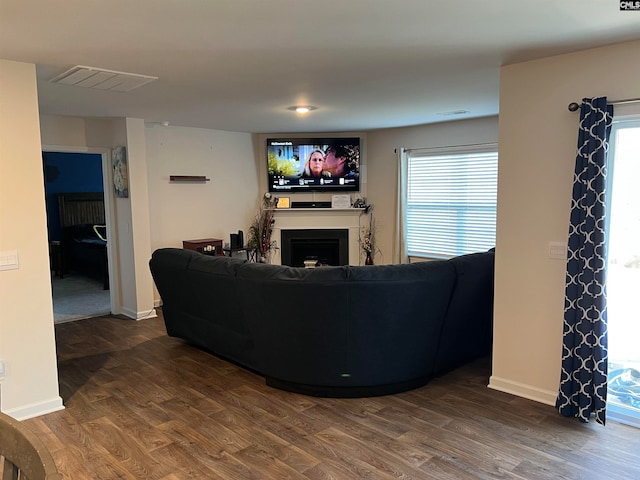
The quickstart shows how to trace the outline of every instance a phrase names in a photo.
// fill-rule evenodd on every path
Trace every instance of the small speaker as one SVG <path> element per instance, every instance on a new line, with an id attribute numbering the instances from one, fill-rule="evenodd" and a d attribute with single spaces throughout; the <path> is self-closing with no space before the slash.
<path id="1" fill-rule="evenodd" d="M 233 233 L 231 234 L 230 235 L 230 246 L 232 249 L 239 248 L 238 241 L 238 234 Z"/>
<path id="2" fill-rule="evenodd" d="M 242 230 L 239 230 L 237 234 L 238 248 L 240 248 L 244 247 L 244 235 Z"/>

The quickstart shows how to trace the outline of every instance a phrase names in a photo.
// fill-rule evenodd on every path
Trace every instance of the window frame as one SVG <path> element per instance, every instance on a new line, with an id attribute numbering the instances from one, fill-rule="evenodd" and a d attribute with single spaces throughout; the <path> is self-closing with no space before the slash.
<path id="1" fill-rule="evenodd" d="M 403 202 L 404 241 L 406 245 L 406 253 L 409 258 L 432 259 L 445 259 L 464 254 L 487 250 L 495 246 L 498 174 L 498 143 L 493 143 L 449 147 L 406 150 L 406 186 Z M 416 228 L 418 222 L 423 222 L 429 211 L 439 233 L 429 233 L 427 228 Z M 468 183 L 468 179 L 476 175 L 480 171 L 486 171 L 488 177 L 482 181 Z M 423 177 L 422 190 L 412 181 L 412 175 L 419 175 Z M 446 239 L 442 248 L 433 247 L 439 236 Z M 422 171 L 418 172 L 413 162 L 433 162 L 421 165 Z M 457 212 L 458 221 L 452 222 L 448 213 Z M 473 234 L 473 227 L 484 228 L 478 236 Z M 434 193 L 429 192 L 429 188 L 443 198 L 433 201 Z M 474 161 L 468 168 L 464 165 L 467 161 Z M 449 172 L 443 172 L 442 167 L 450 168 Z M 451 165 L 446 165 L 447 159 L 452 160 Z M 423 213 L 421 218 L 417 213 L 420 209 Z M 491 229 L 487 238 L 486 227 Z M 438 219 L 437 210 L 443 213 Z M 459 190 L 459 186 L 465 186 L 464 190 Z M 490 170 L 483 170 L 488 165 Z M 438 177 L 442 184 L 438 185 Z M 424 201 L 428 197 L 432 201 Z M 422 201 L 417 200 L 422 195 Z"/>

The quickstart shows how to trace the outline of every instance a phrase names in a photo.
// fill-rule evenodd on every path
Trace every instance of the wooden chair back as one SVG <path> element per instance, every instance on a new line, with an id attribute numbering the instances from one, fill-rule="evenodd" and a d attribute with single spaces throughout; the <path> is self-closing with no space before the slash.
<path id="1" fill-rule="evenodd" d="M 0 412 L 0 479 L 5 480 L 63 480 L 63 476 L 57 471 L 53 458 L 42 442 L 37 438 L 35 434 L 18 421 Z"/>

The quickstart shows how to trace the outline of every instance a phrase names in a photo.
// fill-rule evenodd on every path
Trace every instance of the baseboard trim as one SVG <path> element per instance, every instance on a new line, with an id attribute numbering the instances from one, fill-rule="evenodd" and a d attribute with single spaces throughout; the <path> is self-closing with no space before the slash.
<path id="1" fill-rule="evenodd" d="M 127 308 L 123 308 L 121 313 L 125 316 L 134 320 L 140 320 L 157 317 L 157 313 L 154 307 L 149 310 L 141 312 L 137 312 Z"/>
<path id="2" fill-rule="evenodd" d="M 59 396 L 55 398 L 44 402 L 32 404 L 13 409 L 3 410 L 4 413 L 19 421 L 25 420 L 64 409 L 62 398 Z"/>
<path id="3" fill-rule="evenodd" d="M 548 405 L 555 406 L 557 392 L 549 391 L 518 382 L 494 376 L 491 376 L 489 382 L 488 388 L 511 394 Z"/>

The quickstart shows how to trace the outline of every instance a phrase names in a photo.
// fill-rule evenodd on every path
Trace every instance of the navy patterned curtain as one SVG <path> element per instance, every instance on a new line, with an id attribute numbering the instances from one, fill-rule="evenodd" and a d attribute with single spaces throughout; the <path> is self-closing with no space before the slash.
<path id="1" fill-rule="evenodd" d="M 607 384 L 607 322 L 606 299 L 606 259 L 605 202 L 608 141 L 611 129 L 613 114 L 613 106 L 607 104 L 606 97 L 582 100 L 581 109 L 568 242 L 561 379 L 556 405 L 561 415 L 575 417 L 587 423 L 593 413 L 598 423 L 605 425 Z"/>

